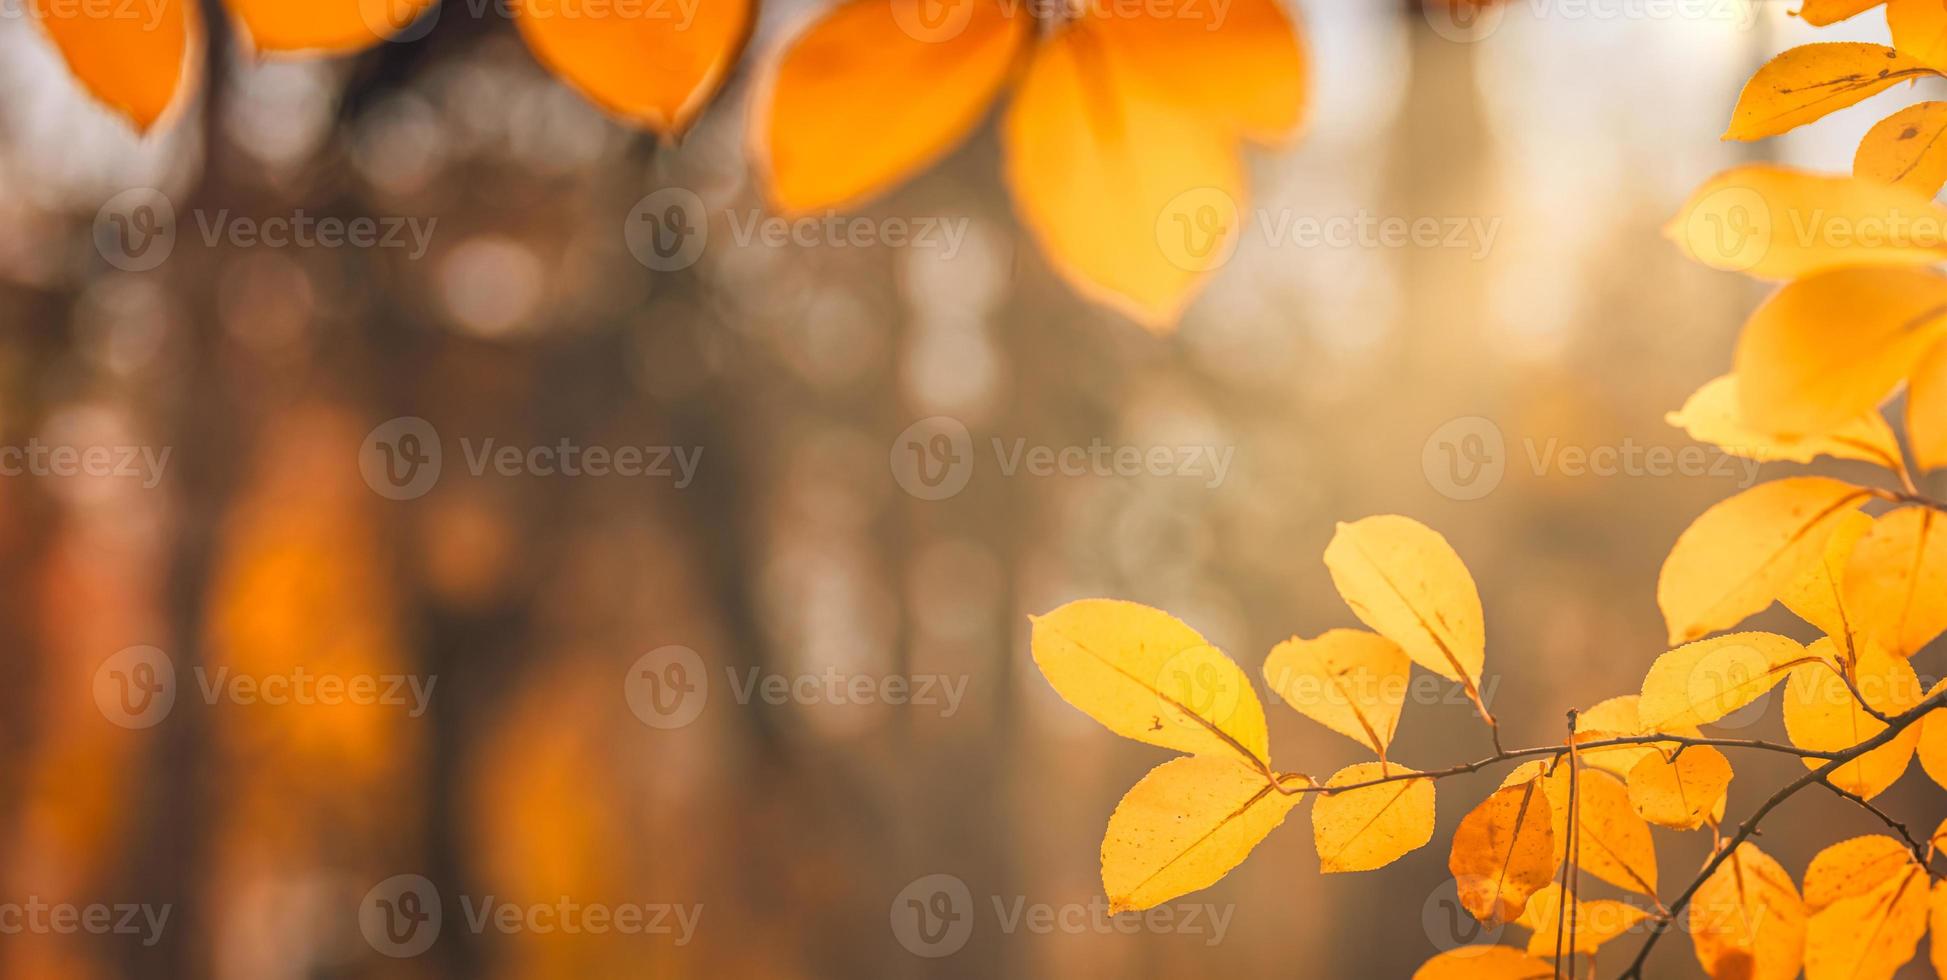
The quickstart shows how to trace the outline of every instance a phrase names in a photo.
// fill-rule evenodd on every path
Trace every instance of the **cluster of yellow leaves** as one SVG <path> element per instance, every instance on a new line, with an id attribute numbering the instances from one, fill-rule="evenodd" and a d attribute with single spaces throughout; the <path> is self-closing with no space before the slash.
<path id="1" fill-rule="evenodd" d="M 1279 645 L 1265 661 L 1266 681 L 1295 710 L 1370 749 L 1380 760 L 1346 766 L 1320 785 L 1309 777 L 1272 768 L 1263 708 L 1243 670 L 1191 628 L 1162 611 L 1108 598 L 1073 601 L 1033 620 L 1032 657 L 1061 697 L 1118 734 L 1189 754 L 1152 769 L 1123 799 L 1110 819 L 1100 854 L 1104 888 L 1115 911 L 1147 908 L 1215 882 L 1236 866 L 1308 795 L 1319 796 L 1312 815 L 1314 842 L 1325 873 L 1381 868 L 1432 839 L 1435 814 L 1434 781 L 1384 759 L 1399 718 L 1411 663 L 1460 682 L 1477 703 L 1485 647 L 1480 602 L 1471 575 L 1443 537 L 1406 517 L 1379 516 L 1340 526 L 1325 558 L 1333 579 L 1355 615 L 1375 632 L 1339 628 L 1312 640 L 1293 639 Z"/>
<path id="2" fill-rule="evenodd" d="M 687 127 L 725 78 L 747 39 L 755 15 L 752 0 L 708 0 L 697 5 L 693 16 L 679 17 L 664 4 L 588 4 L 548 0 L 512 0 L 514 18 L 535 57 L 590 100 L 620 117 L 673 137 Z M 198 8 L 191 0 L 158 0 L 151 4 L 62 2 L 58 0 L 30 0 L 31 10 L 79 82 L 99 100 L 145 132 L 184 100 L 200 65 L 203 30 Z M 431 11 L 439 0 L 226 0 L 226 5 L 251 48 L 263 55 L 340 54 L 358 51 L 394 37 Z"/>
<path id="3" fill-rule="evenodd" d="M 1064 278 L 1079 292 L 1157 331 L 1168 330 L 1211 272 L 1228 256 L 1242 228 L 1247 190 L 1238 150 L 1243 142 L 1281 142 L 1298 129 L 1306 104 L 1306 65 L 1296 29 L 1275 0 L 1236 0 L 1220 18 L 1200 4 L 1167 2 L 1134 9 L 1092 3 L 1048 26 L 1012 0 L 962 0 L 940 25 L 918 20 L 912 0 L 847 0 L 795 39 L 758 97 L 753 138 L 773 204 L 787 214 L 854 205 L 923 170 L 965 140 L 1004 92 L 1012 92 L 1000 129 L 1005 172 L 1020 219 Z"/>

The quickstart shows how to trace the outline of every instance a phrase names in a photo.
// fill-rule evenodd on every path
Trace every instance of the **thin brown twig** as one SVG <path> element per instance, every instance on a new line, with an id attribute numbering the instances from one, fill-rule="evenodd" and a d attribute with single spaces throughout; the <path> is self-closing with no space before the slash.
<path id="1" fill-rule="evenodd" d="M 1843 788 L 1832 782 L 1829 777 L 1818 781 L 1838 797 L 1853 803 L 1876 817 L 1890 829 L 1898 833 L 1921 866 L 1927 869 L 1931 876 L 1940 877 L 1929 865 L 1929 848 L 1926 844 L 1914 837 L 1908 826 L 1890 815 L 1866 798 Z"/>

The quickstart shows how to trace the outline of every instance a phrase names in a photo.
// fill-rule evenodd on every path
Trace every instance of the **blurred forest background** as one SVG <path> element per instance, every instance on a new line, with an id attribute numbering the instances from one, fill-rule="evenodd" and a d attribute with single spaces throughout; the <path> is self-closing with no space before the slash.
<path id="1" fill-rule="evenodd" d="M 1716 141 L 1741 83 L 1769 53 L 1813 37 L 1783 1 L 1513 3 L 1488 36 L 1459 42 L 1400 0 L 1300 0 L 1315 69 L 1313 122 L 1300 145 L 1250 158 L 1258 214 L 1462 219 L 1498 223 L 1491 247 L 1298 247 L 1252 230 L 1173 336 L 1161 340 L 1075 297 L 1012 221 L 991 124 L 948 161 L 858 213 L 967 220 L 960 249 L 738 245 L 723 222 L 762 207 L 746 166 L 745 107 L 753 71 L 818 5 L 767 3 L 747 60 L 688 139 L 669 146 L 610 121 L 536 66 L 504 18 L 450 2 L 423 36 L 341 60 L 258 63 L 240 55 L 217 9 L 202 89 L 174 127 L 141 141 L 82 96 L 16 5 L 0 30 L 0 444 L 169 447 L 163 478 L 6 476 L 0 492 L 0 901 L 169 905 L 161 939 L 31 932 L 0 936 L 0 976 L 1403 976 L 1445 944 L 1446 848 L 1429 846 L 1376 873 L 1321 879 L 1300 813 L 1223 883 L 1179 901 L 1230 909 L 1226 934 L 1003 929 L 993 906 L 1098 901 L 1097 846 L 1117 797 L 1165 754 L 1111 736 L 1059 701 L 1027 661 L 1027 617 L 1079 596 L 1114 595 L 1174 610 L 1255 673 L 1277 640 L 1353 624 L 1319 562 L 1336 520 L 1397 511 L 1445 532 L 1480 581 L 1489 630 L 1488 690 L 1510 746 L 1560 738 L 1564 710 L 1631 691 L 1664 642 L 1652 590 L 1662 556 L 1688 519 L 1750 480 L 1741 463 L 1695 475 L 1569 473 L 1554 449 L 1691 445 L 1661 417 L 1727 365 L 1732 337 L 1762 288 L 1684 262 L 1658 229 L 1694 184 L 1754 152 L 1844 170 L 1870 108 L 1756 148 Z M 462 929 L 459 895 L 522 901 L 701 905 L 694 939 Z M 458 442 L 702 447 L 695 481 L 469 473 Z M 192 217 L 228 214 L 437 218 L 428 250 L 206 245 Z M 312 673 L 437 678 L 428 709 L 206 702 L 196 668 L 260 677 Z M 1229 447 L 1227 479 L 1004 473 L 991 440 L 1037 446 Z M 724 670 L 793 676 L 939 675 L 967 687 L 956 712 L 922 704 L 738 704 Z M 660 273 L 633 258 L 621 229 L 638 200 L 669 186 L 692 190 L 712 209 L 712 239 L 694 266 Z M 446 896 L 446 929 L 425 955 L 393 960 L 360 937 L 360 899 L 397 874 L 422 874 Z M 358 466 L 367 432 L 402 415 L 427 419 L 444 440 L 444 474 L 424 497 L 395 501 L 372 492 Z M 95 248 L 96 211 L 119 191 L 146 185 L 171 198 L 181 234 L 160 268 L 119 270 Z M 978 460 L 963 491 L 941 501 L 907 494 L 888 465 L 903 430 L 931 415 L 966 425 Z M 901 889 L 934 873 L 958 877 L 975 900 L 971 939 L 951 956 L 916 957 L 888 925 Z M 644 725 L 624 689 L 637 658 L 671 644 L 697 652 L 711 688 L 693 724 Z M 178 676 L 174 709 L 150 728 L 124 728 L 98 700 L 108 659 L 143 644 L 163 650 Z M 1490 748 L 1464 702 L 1408 705 L 1394 755 L 1422 768 L 1471 760 Z M 1361 751 L 1265 696 L 1279 767 L 1325 776 Z M 1869 820 L 1835 799 L 1806 795 L 1764 845 L 1796 871 L 1835 828 Z M 1454 432 L 1500 437 L 1504 476 L 1482 496 L 1441 477 Z M 1734 817 L 1793 769 L 1754 758 L 1730 790 Z M 1499 774 L 1443 783 L 1439 841 L 1490 782 Z M 1689 877 L 1708 840 L 1660 835 L 1666 878 Z M 1938 812 L 1937 791 L 1909 778 L 1882 801 L 1897 812 Z M 1658 975 L 1696 975 L 1686 942 L 1659 948 Z M 1870 15 L 1817 37 L 1884 40 Z M 1757 628 L 1802 629 L 1775 609 Z M 1776 711 L 1747 730 L 1776 736 Z"/>

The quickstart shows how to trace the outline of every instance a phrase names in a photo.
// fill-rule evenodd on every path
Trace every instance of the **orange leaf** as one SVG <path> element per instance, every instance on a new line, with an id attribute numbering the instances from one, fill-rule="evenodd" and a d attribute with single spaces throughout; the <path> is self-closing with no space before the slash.
<path id="1" fill-rule="evenodd" d="M 1947 468 L 1947 340 L 1943 340 L 1932 347 L 1916 364 L 1910 376 L 1906 414 L 1908 434 L 1917 465 L 1922 469 Z"/>
<path id="2" fill-rule="evenodd" d="M 553 0 L 513 0 L 516 23 L 539 62 L 606 111 L 667 136 L 681 135 L 718 88 L 747 39 L 753 19 L 750 0 L 688 0 L 672 4 L 652 3 L 584 6 Z"/>
<path id="3" fill-rule="evenodd" d="M 1220 17 L 1208 6 L 1187 0 L 1164 16 L 1105 16 L 1091 22 L 1091 30 L 1146 77 L 1156 91 L 1189 111 L 1221 120 L 1242 137 L 1265 143 L 1282 142 L 1300 126 L 1307 106 L 1307 63 L 1296 27 L 1276 0 L 1233 0 Z"/>
<path id="4" fill-rule="evenodd" d="M 1798 14 L 1813 26 L 1825 26 L 1851 17 L 1886 2 L 1886 0 L 1806 0 Z"/>
<path id="5" fill-rule="evenodd" d="M 1902 81 L 1941 74 L 1918 59 L 1883 45 L 1854 42 L 1825 42 L 1790 48 L 1763 65 L 1743 89 L 1724 139 L 1751 140 L 1781 134 L 1878 93 Z"/>
<path id="6" fill-rule="evenodd" d="M 57 0 L 32 0 L 32 10 L 73 74 L 94 97 L 129 120 L 138 131 L 146 132 L 172 107 L 191 84 L 201 46 L 201 26 L 186 0 L 156 0 L 154 5 L 62 3 Z"/>
<path id="7" fill-rule="evenodd" d="M 1077 290 L 1157 332 L 1168 332 L 1207 277 L 1229 257 L 1243 222 L 1245 187 L 1234 136 L 1209 122 L 1209 113 L 1186 110 L 1155 90 L 1141 61 L 1154 53 L 1120 48 L 1115 34 L 1084 18 L 1069 25 L 1037 49 L 1002 128 L 1007 176 L 1020 217 L 1055 267 Z"/>
<path id="8" fill-rule="evenodd" d="M 851 0 L 820 19 L 787 48 L 765 86 L 754 118 L 753 145 L 760 147 L 770 198 L 778 209 L 793 213 L 840 206 L 879 193 L 930 165 L 964 139 L 985 115 L 1029 36 L 1030 19 L 993 0 L 958 2 L 937 26 L 919 16 L 930 0 Z"/>
<path id="9" fill-rule="evenodd" d="M 306 0 L 296 3 L 286 0 L 225 0 L 228 7 L 241 23 L 254 49 L 261 52 L 317 51 L 339 53 L 363 49 L 398 34 L 436 4 L 438 0 Z"/>

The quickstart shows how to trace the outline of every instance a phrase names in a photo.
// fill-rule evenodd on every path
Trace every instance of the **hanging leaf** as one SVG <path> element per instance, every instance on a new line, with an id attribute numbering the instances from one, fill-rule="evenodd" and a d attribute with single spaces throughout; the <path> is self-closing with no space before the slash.
<path id="1" fill-rule="evenodd" d="M 516 23 L 538 61 L 604 110 L 670 138 L 682 134 L 718 89 L 748 38 L 754 16 L 750 0 L 709 0 L 692 4 L 567 5 L 539 0 L 512 0 Z"/>
<path id="2" fill-rule="evenodd" d="M 1932 346 L 1918 361 L 1911 374 L 1906 410 L 1907 433 L 1916 463 L 1923 470 L 1947 467 L 1947 339 Z"/>
<path id="3" fill-rule="evenodd" d="M 1784 679 L 1791 668 L 1812 661 L 1812 655 L 1794 640 L 1770 633 L 1748 632 L 1722 636 L 1685 645 L 1656 658 L 1645 677 L 1638 711 L 1646 730 L 1675 733 L 1683 727 L 1709 724 L 1759 699 Z"/>
<path id="4" fill-rule="evenodd" d="M 1894 48 L 1928 66 L 1939 67 L 1947 63 L 1947 5 L 1940 0 L 1888 0 L 1887 18 Z"/>
<path id="5" fill-rule="evenodd" d="M 1828 42 L 1803 45 L 1786 50 L 1761 67 L 1743 89 L 1724 139 L 1751 140 L 1783 133 L 1864 99 L 1903 81 L 1940 74 L 1921 61 L 1882 45 L 1854 42 Z"/>
<path id="6" fill-rule="evenodd" d="M 1322 873 L 1333 873 L 1372 870 L 1384 866 L 1430 841 L 1435 821 L 1435 787 L 1432 778 L 1396 778 L 1391 781 L 1335 793 L 1320 793 L 1312 812 L 1315 845 L 1320 858 Z M 1411 772 L 1394 765 L 1374 762 L 1351 765 L 1337 772 L 1325 784 L 1327 788 L 1350 785 Z"/>
<path id="7" fill-rule="evenodd" d="M 1242 862 L 1303 798 L 1303 794 L 1279 792 L 1263 772 L 1245 766 L 1235 759 L 1218 756 L 1187 756 L 1174 759 L 1150 771 L 1122 799 L 1110 819 L 1101 852 L 1103 883 L 1112 913 L 1146 909 L 1213 884 Z"/>
<path id="8" fill-rule="evenodd" d="M 1608 732 L 1620 737 L 1649 734 L 1653 731 L 1642 723 L 1639 709 L 1640 695 L 1625 695 L 1608 699 L 1578 713 L 1578 742 L 1587 740 L 1580 737 L 1581 732 L 1593 733 Z M 1627 744 L 1594 748 L 1582 748 L 1579 753 L 1582 764 L 1605 771 L 1626 780 L 1633 769 L 1642 759 L 1658 754 L 1658 747 L 1648 744 Z M 1699 737 L 1702 733 L 1693 726 L 1674 726 L 1661 729 L 1666 734 Z M 1661 743 L 1665 749 L 1675 750 L 1677 743 Z"/>
<path id="9" fill-rule="evenodd" d="M 1708 382 L 1691 396 L 1679 411 L 1666 414 L 1666 422 L 1685 430 L 1693 439 L 1716 445 L 1731 454 L 1761 461 L 1811 462 L 1820 455 L 1860 460 L 1896 470 L 1901 458 L 1897 438 L 1883 416 L 1874 411 L 1821 436 L 1805 436 L 1767 432 L 1743 423 L 1735 376 L 1725 375 Z"/>
<path id="10" fill-rule="evenodd" d="M 1594 954 L 1604 944 L 1629 932 L 1649 916 L 1645 910 L 1621 901 L 1572 899 L 1572 916 L 1565 915 L 1562 905 L 1562 891 L 1559 884 L 1549 884 L 1534 896 L 1522 918 L 1522 924 L 1533 931 L 1526 949 L 1531 956 L 1552 961 L 1559 949 L 1558 932 L 1566 939 L 1566 949 L 1577 954 Z"/>
<path id="11" fill-rule="evenodd" d="M 1947 102 L 1929 101 L 1910 106 L 1876 123 L 1862 139 L 1855 154 L 1853 172 L 1856 177 L 1903 188 L 1932 198 L 1947 182 Z M 1937 6 L 1940 0 L 1920 0 Z"/>
<path id="12" fill-rule="evenodd" d="M 1360 621 L 1401 646 L 1413 662 L 1447 679 L 1464 682 L 1470 692 L 1477 692 L 1484 661 L 1485 639 L 1480 599 L 1470 572 L 1443 536 L 1408 517 L 1385 515 L 1340 524 L 1323 557 L 1337 590 Z"/>
<path id="13" fill-rule="evenodd" d="M 1883 4 L 1887 0 L 1805 0 L 1798 14 L 1812 26 L 1824 26 L 1846 19 Z"/>
<path id="14" fill-rule="evenodd" d="M 1642 759 L 1629 774 L 1627 784 L 1628 799 L 1639 815 L 1649 822 L 1686 831 L 1701 826 L 1706 818 L 1719 811 L 1734 773 L 1729 761 L 1721 752 L 1711 746 L 1691 746 L 1666 754 L 1656 751 Z"/>
<path id="15" fill-rule="evenodd" d="M 1895 865 L 1882 843 L 1863 865 L 1853 856 L 1854 867 L 1819 876 L 1821 862 L 1837 864 L 1840 859 L 1827 857 L 1842 849 L 1858 851 L 1859 838 L 1823 850 L 1806 874 L 1805 901 L 1813 913 L 1807 927 L 1805 966 L 1807 980 L 1890 980 L 1900 967 L 1912 959 L 1927 928 L 1929 876 L 1895 840 L 1881 838 L 1899 848 L 1905 859 Z"/>
<path id="16" fill-rule="evenodd" d="M 188 0 L 158 0 L 140 7 L 124 4 L 62 2 L 58 0 L 29 0 L 30 8 L 77 80 L 96 99 L 129 121 L 138 132 L 146 132 L 183 99 L 196 77 L 202 42 L 200 21 Z M 129 15 L 139 9 L 141 16 Z"/>
<path id="17" fill-rule="evenodd" d="M 1895 656 L 1911 657 L 1947 629 L 1947 516 L 1929 508 L 1908 506 L 1883 515 L 1852 552 L 1845 570 L 1845 605 L 1859 620 L 1865 633 Z"/>
<path id="18" fill-rule="evenodd" d="M 1448 866 L 1455 879 L 1461 904 L 1478 919 L 1490 925 L 1512 921 L 1521 915 L 1531 895 L 1549 883 L 1558 865 L 1548 798 L 1538 778 L 1522 784 L 1497 790 L 1465 817 L 1454 833 Z"/>
<path id="19" fill-rule="evenodd" d="M 1558 860 L 1566 858 L 1569 847 L 1574 846 L 1578 867 L 1615 886 L 1654 898 L 1658 877 L 1654 846 L 1649 827 L 1631 806 L 1624 783 L 1600 770 L 1581 769 L 1577 773 L 1575 810 L 1576 838 L 1571 841 L 1568 824 L 1570 767 L 1564 762 L 1543 780 L 1550 802 Z"/>
<path id="20" fill-rule="evenodd" d="M 1395 732 L 1409 682 L 1410 660 L 1395 643 L 1379 635 L 1351 629 L 1335 629 L 1312 640 L 1294 638 L 1278 644 L 1267 657 L 1263 670 L 1268 685 L 1287 703 L 1302 714 L 1371 749 L 1383 759 Z"/>
<path id="21" fill-rule="evenodd" d="M 1697 890 L 1684 914 L 1698 961 L 1712 978 L 1736 977 L 1751 980 L 1795 980 L 1803 962 L 1807 912 L 1789 873 L 1755 845 L 1745 842 L 1723 861 Z"/>
<path id="22" fill-rule="evenodd" d="M 1850 609 L 1844 597 L 1845 570 L 1860 540 L 1873 530 L 1874 520 L 1860 511 L 1848 511 L 1841 518 L 1837 528 L 1828 539 L 1822 558 L 1779 594 L 1779 600 L 1796 615 L 1842 643 L 1841 651 L 1849 661 L 1868 640 L 1863 624 Z"/>
<path id="23" fill-rule="evenodd" d="M 1845 750 L 1884 731 L 1887 726 L 1864 709 L 1845 682 L 1845 672 L 1851 670 L 1855 685 L 1869 704 L 1890 717 L 1920 702 L 1923 692 L 1910 664 L 1870 646 L 1862 650 L 1851 667 L 1839 661 L 1835 643 L 1828 638 L 1813 644 L 1810 650 L 1819 660 L 1792 669 L 1785 691 L 1783 714 L 1788 738 L 1797 747 L 1817 751 Z M 1829 777 L 1836 786 L 1868 799 L 1880 794 L 1902 775 L 1911 761 L 1920 732 L 1910 726 L 1890 741 L 1837 768 Z M 1822 767 L 1827 760 L 1809 758 L 1801 760 L 1810 768 Z"/>
<path id="24" fill-rule="evenodd" d="M 881 0 L 850 0 L 833 9 L 789 44 L 762 90 L 754 131 L 771 202 L 781 211 L 794 214 L 849 205 L 883 192 L 932 164 L 964 140 L 985 117 L 1030 38 L 1031 19 L 997 0 L 978 0 L 954 8 L 955 12 L 931 31 L 915 16 L 920 4 Z"/>
<path id="25" fill-rule="evenodd" d="M 1444 952 L 1427 961 L 1413 974 L 1411 980 L 1547 980 L 1557 975 L 1551 963 L 1539 960 L 1519 949 L 1507 946 L 1489 945 L 1462 947 Z"/>
<path id="26" fill-rule="evenodd" d="M 344 53 L 368 48 L 400 33 L 437 4 L 438 0 L 308 0 L 299 4 L 283 0 L 225 0 L 226 5 L 236 17 L 254 51 L 269 53 L 317 52 Z"/>
<path id="27" fill-rule="evenodd" d="M 1118 600 L 1094 599 L 1071 602 L 1033 620 L 1031 651 L 1036 664 L 1053 687 L 1068 702 L 1122 736 L 1188 753 L 1240 757 L 1260 771 L 1268 768 L 1268 735 L 1260 702 L 1241 669 L 1194 630 L 1168 614 L 1146 606 Z"/>
<path id="28" fill-rule="evenodd" d="M 1931 710 L 1919 724 L 1921 732 L 1916 748 L 1916 753 L 1927 775 L 1942 788 L 1947 788 L 1947 708 Z M 1934 696 L 1947 687 L 1947 679 L 1936 684 L 1927 695 Z M 1941 841 L 1941 846 L 1947 849 L 1947 841 Z"/>
<path id="29" fill-rule="evenodd" d="M 1698 187 L 1663 231 L 1688 256 L 1708 266 L 1774 280 L 1797 279 L 1825 269 L 1857 265 L 1925 265 L 1947 259 L 1946 210 L 1936 207 L 1926 193 L 1853 176 L 1830 176 L 1771 165 L 1747 165 L 1722 172 Z"/>

